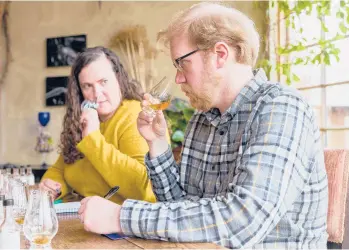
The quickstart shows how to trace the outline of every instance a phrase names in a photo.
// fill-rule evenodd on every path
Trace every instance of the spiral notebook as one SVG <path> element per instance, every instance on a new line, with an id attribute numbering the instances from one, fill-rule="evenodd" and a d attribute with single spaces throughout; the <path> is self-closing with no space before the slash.
<path id="1" fill-rule="evenodd" d="M 66 202 L 68 203 L 64 203 L 54 204 L 54 207 L 57 214 L 70 213 L 77 213 L 80 207 L 80 202 Z"/>

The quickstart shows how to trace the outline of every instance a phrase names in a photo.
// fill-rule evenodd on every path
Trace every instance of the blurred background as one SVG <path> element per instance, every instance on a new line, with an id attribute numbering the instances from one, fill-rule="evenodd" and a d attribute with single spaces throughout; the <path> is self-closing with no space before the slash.
<path id="1" fill-rule="evenodd" d="M 105 2 L 101 1 L 89 2 L 0 2 L 1 25 L 0 48 L 0 163 L 10 163 L 22 165 L 39 165 L 44 162 L 49 165 L 54 163 L 58 155 L 57 150 L 65 107 L 65 89 L 70 70 L 70 66 L 75 57 L 84 47 L 103 46 L 109 47 L 121 57 L 131 75 L 142 83 L 145 90 L 165 75 L 175 78 L 175 71 L 167 52 L 156 43 L 157 33 L 165 27 L 174 13 L 198 2 L 170 1 L 146 2 Z M 257 66 L 265 69 L 270 78 L 298 88 L 314 108 L 322 135 L 323 148 L 349 148 L 349 0 L 339 1 L 332 1 L 224 1 L 224 4 L 235 7 L 250 17 L 255 23 L 261 38 L 261 48 Z M 177 87 L 174 94 L 177 98 L 167 113 L 172 134 L 172 148 L 180 146 L 185 126 L 192 113 L 192 109 L 186 103 L 185 97 Z M 46 126 L 40 125 L 38 117 L 39 112 L 49 112 L 49 121 Z M 41 148 L 37 146 L 41 138 L 47 145 Z"/>

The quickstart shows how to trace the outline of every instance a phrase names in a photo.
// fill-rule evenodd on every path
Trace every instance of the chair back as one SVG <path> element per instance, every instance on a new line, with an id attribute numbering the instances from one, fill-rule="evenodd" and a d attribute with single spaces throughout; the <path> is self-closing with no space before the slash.
<path id="1" fill-rule="evenodd" d="M 345 214 L 349 212 L 348 191 L 349 167 L 349 150 L 339 149 L 326 149 L 324 152 L 326 170 L 328 178 L 329 198 L 327 223 L 328 241 L 328 248 L 349 248 L 349 235 L 346 238 L 345 235 L 349 233 L 349 217 Z"/>

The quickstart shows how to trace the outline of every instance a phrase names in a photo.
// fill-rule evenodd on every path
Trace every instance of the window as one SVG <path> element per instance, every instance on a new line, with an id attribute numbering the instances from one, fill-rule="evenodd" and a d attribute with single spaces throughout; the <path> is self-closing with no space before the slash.
<path id="1" fill-rule="evenodd" d="M 313 107 L 321 130 L 323 146 L 329 148 L 349 148 L 349 31 L 342 38 L 330 42 L 340 49 L 339 58 L 338 63 L 335 58 L 331 56 L 330 65 L 323 64 L 317 65 L 297 65 L 292 67 L 292 72 L 298 76 L 300 81 L 292 85 L 299 89 L 308 101 Z M 333 1 L 331 8 L 331 16 L 326 16 L 318 17 L 316 11 L 312 11 L 310 15 L 301 14 L 293 27 L 290 27 L 288 31 L 288 43 L 296 43 L 300 41 L 305 45 L 306 49 L 301 52 L 293 52 L 289 55 L 287 60 L 294 60 L 297 58 L 305 58 L 313 51 L 321 52 L 321 47 L 316 42 L 319 38 L 326 39 L 330 39 L 341 33 L 338 18 L 336 18 L 339 2 Z M 322 26 L 318 18 L 324 18 L 328 31 Z M 303 34 L 299 34 L 298 29 L 303 28 Z"/>

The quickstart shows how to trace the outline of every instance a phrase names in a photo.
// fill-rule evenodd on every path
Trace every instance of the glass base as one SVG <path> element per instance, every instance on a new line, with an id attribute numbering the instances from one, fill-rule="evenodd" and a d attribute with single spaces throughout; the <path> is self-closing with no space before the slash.
<path id="1" fill-rule="evenodd" d="M 28 249 L 32 250 L 41 249 L 52 250 L 51 243 L 45 244 L 40 244 L 30 243 L 30 248 Z"/>

